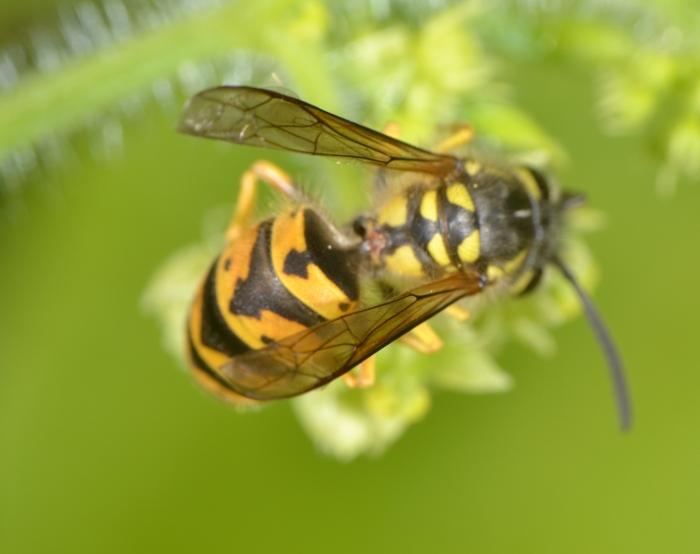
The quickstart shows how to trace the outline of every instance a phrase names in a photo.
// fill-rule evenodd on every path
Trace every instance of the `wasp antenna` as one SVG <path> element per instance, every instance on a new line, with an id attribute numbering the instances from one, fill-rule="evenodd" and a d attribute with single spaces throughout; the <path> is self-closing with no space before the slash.
<path id="1" fill-rule="evenodd" d="M 625 431 L 630 429 L 632 420 L 631 403 L 627 381 L 622 361 L 610 335 L 598 311 L 589 297 L 584 291 L 571 271 L 561 260 L 555 257 L 552 261 L 560 270 L 567 280 L 571 283 L 582 302 L 588 319 L 607 359 L 614 390 L 621 429 Z"/>

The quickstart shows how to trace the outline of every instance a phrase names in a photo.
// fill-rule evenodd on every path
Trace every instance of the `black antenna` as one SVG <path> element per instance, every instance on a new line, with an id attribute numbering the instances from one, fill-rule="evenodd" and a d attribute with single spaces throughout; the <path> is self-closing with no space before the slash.
<path id="1" fill-rule="evenodd" d="M 581 287 L 572 272 L 563 263 L 559 258 L 554 257 L 551 262 L 559 268 L 567 280 L 571 283 L 581 300 L 587 317 L 601 346 L 607 360 L 616 400 L 620 425 L 622 430 L 626 431 L 630 429 L 632 420 L 630 397 L 622 361 L 612 340 L 611 336 L 607 330 L 600 315 L 591 300 Z"/>

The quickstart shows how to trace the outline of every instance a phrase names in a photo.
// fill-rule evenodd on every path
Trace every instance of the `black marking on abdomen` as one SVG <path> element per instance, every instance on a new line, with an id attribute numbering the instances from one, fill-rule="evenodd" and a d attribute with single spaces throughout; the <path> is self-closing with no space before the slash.
<path id="1" fill-rule="evenodd" d="M 294 275 L 308 280 L 308 266 L 311 262 L 308 250 L 303 252 L 299 252 L 296 250 L 291 250 L 285 258 L 283 272 L 287 275 Z"/>
<path id="2" fill-rule="evenodd" d="M 251 348 L 237 336 L 227 324 L 219 309 L 216 294 L 216 270 L 218 263 L 218 258 L 214 263 L 208 274 L 203 288 L 201 322 L 201 340 L 202 344 L 226 355 L 232 357 L 247 352 Z"/>
<path id="3" fill-rule="evenodd" d="M 287 290 L 275 273 L 271 257 L 271 237 L 273 220 L 269 220 L 260 224 L 255 244 L 251 252 L 249 263 L 249 273 L 246 279 L 238 279 L 229 304 L 230 312 L 235 315 L 249 316 L 260 319 L 262 310 L 273 312 L 288 320 L 296 322 L 308 327 L 326 321 L 323 317 L 308 307 Z"/>
<path id="4" fill-rule="evenodd" d="M 359 285 L 357 275 L 357 271 L 360 261 L 359 251 L 355 248 L 348 248 L 338 243 L 328 224 L 314 210 L 304 209 L 304 228 L 306 247 L 304 253 L 292 249 L 285 258 L 283 270 L 285 274 L 298 276 L 308 280 L 308 264 L 314 264 L 352 301 L 357 301 L 359 297 Z"/>
<path id="5" fill-rule="evenodd" d="M 196 371 L 201 371 L 229 390 L 233 390 L 224 378 L 214 369 L 209 366 L 200 356 L 190 336 L 188 336 L 188 348 L 191 365 Z"/>

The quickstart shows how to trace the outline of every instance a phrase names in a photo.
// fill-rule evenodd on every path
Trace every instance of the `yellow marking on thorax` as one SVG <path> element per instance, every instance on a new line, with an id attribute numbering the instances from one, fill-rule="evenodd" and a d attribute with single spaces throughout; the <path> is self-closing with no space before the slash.
<path id="1" fill-rule="evenodd" d="M 487 278 L 492 281 L 501 278 L 501 277 L 515 273 L 519 270 L 526 259 L 529 251 L 529 249 L 525 248 L 512 259 L 504 263 L 502 268 L 495 264 L 490 264 L 487 268 Z"/>
<path id="2" fill-rule="evenodd" d="M 318 265 L 311 263 L 307 264 L 307 278 L 296 275 L 284 274 L 284 267 L 287 256 L 293 249 L 301 253 L 306 251 L 304 213 L 302 209 L 292 213 L 282 214 L 275 219 L 272 231 L 271 253 L 274 271 L 287 290 L 312 310 L 327 319 L 334 319 L 352 310 L 356 304 L 322 271 Z M 339 309 L 342 304 L 345 310 Z"/>
<path id="3" fill-rule="evenodd" d="M 388 269 L 396 274 L 419 277 L 424 276 L 423 268 L 421 263 L 417 258 L 411 246 L 407 245 L 403 245 L 396 249 L 395 253 L 385 255 L 384 260 Z"/>
<path id="4" fill-rule="evenodd" d="M 503 269 L 494 264 L 489 264 L 487 268 L 487 277 L 489 281 L 494 281 L 502 277 L 505 273 Z"/>
<path id="5" fill-rule="evenodd" d="M 451 261 L 447 252 L 444 240 L 441 234 L 436 233 L 428 243 L 427 246 L 427 250 L 435 262 L 440 266 L 445 267 L 450 265 Z"/>
<path id="6" fill-rule="evenodd" d="M 512 259 L 504 264 L 503 268 L 506 274 L 511 274 L 517 272 L 520 268 L 524 262 L 528 254 L 529 250 L 528 248 L 524 248 L 523 250 Z"/>
<path id="7" fill-rule="evenodd" d="M 479 173 L 482 169 L 482 165 L 478 162 L 472 159 L 468 159 L 465 163 L 465 169 L 468 175 L 473 176 Z"/>
<path id="8" fill-rule="evenodd" d="M 476 229 L 461 242 L 457 249 L 457 253 L 460 260 L 464 262 L 471 263 L 475 262 L 480 257 L 480 233 L 478 229 Z"/>
<path id="9" fill-rule="evenodd" d="M 534 269 L 530 268 L 523 273 L 510 288 L 509 291 L 513 296 L 516 296 L 522 292 L 530 283 L 533 278 L 535 273 Z"/>
<path id="10" fill-rule="evenodd" d="M 535 179 L 529 171 L 522 167 L 515 167 L 512 171 L 523 185 L 524 185 L 528 194 L 537 201 L 541 200 L 541 191 Z"/>
<path id="11" fill-rule="evenodd" d="M 436 222 L 438 218 L 437 201 L 437 190 L 430 190 L 425 192 L 421 201 L 420 209 L 420 213 L 423 218 L 430 221 Z"/>
<path id="12" fill-rule="evenodd" d="M 475 208 L 473 201 L 465 185 L 461 184 L 455 184 L 448 187 L 446 193 L 447 198 L 450 203 L 461 207 L 469 211 L 474 212 Z"/>
<path id="13" fill-rule="evenodd" d="M 378 225 L 387 225 L 393 227 L 399 227 L 405 224 L 407 220 L 407 198 L 404 196 L 398 196 L 393 199 L 378 212 Z"/>

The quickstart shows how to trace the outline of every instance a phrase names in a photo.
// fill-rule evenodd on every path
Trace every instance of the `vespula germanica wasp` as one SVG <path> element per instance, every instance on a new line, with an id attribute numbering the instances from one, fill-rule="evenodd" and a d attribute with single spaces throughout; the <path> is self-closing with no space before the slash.
<path id="1" fill-rule="evenodd" d="M 523 294 L 535 288 L 547 265 L 556 265 L 575 288 L 606 355 L 612 376 L 622 428 L 630 425 L 630 407 L 621 361 L 598 313 L 556 251 L 565 212 L 580 202 L 581 196 L 563 193 L 538 170 L 518 165 L 505 170 L 469 158 L 461 159 L 442 150 L 428 151 L 331 114 L 294 97 L 266 89 L 224 86 L 202 91 L 187 102 L 177 129 L 187 134 L 245 145 L 362 162 L 380 169 L 379 187 L 392 173 L 401 182 L 380 200 L 376 212 L 359 216 L 348 227 L 336 227 L 311 204 L 283 171 L 266 162 L 259 162 L 243 175 L 236 211 L 227 233 L 228 245 L 211 266 L 197 294 L 188 321 L 188 353 L 193 374 L 209 391 L 232 402 L 256 402 L 291 397 L 318 388 L 342 376 L 351 384 L 368 385 L 373 379 L 372 355 L 401 336 L 426 353 L 440 347 L 440 340 L 425 322 L 443 309 L 468 315 L 454 304 L 463 298 L 491 291 L 501 296 Z M 293 207 L 259 223 L 250 223 L 258 179 L 265 181 L 293 201 Z M 386 295 L 384 300 L 369 306 L 362 299 L 361 279 L 372 279 Z M 349 370 L 360 365 L 359 376 L 353 377 Z"/>

